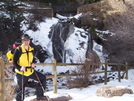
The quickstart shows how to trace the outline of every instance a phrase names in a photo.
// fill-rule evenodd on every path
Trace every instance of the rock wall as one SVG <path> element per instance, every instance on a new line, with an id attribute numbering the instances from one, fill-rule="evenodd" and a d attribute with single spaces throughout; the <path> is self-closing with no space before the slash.
<path id="1" fill-rule="evenodd" d="M 108 30 L 113 33 L 115 33 L 114 35 L 101 33 L 102 34 L 104 39 L 102 43 L 103 43 L 104 51 L 103 49 L 104 53 L 108 54 L 108 61 L 113 62 L 119 62 L 123 63 L 127 62 L 130 64 L 128 65 L 134 66 L 134 40 L 133 42 L 134 36 L 133 37 L 134 29 L 134 17 L 133 19 L 134 13 L 134 1 L 132 0 L 102 0 L 101 2 L 85 5 L 78 7 L 77 12 L 78 13 L 83 13 L 82 17 L 80 18 L 81 22 L 81 26 L 89 26 L 86 28 L 88 28 L 94 25 L 97 29 L 102 30 Z"/>

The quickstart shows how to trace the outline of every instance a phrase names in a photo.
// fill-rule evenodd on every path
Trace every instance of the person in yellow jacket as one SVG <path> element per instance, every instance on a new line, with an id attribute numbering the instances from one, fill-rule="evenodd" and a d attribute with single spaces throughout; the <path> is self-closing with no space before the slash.
<path id="1" fill-rule="evenodd" d="M 39 82 L 38 87 L 37 85 L 36 90 L 37 100 L 40 100 L 47 101 L 47 97 L 45 96 L 44 95 L 44 91 L 42 90 L 46 88 L 46 76 L 39 72 L 35 70 L 34 71 L 35 65 L 34 52 L 34 48 L 30 46 L 30 41 L 31 39 L 29 35 L 27 34 L 23 34 L 21 38 L 22 45 L 20 47 L 15 50 L 14 54 L 13 61 L 15 68 L 16 75 L 17 79 L 18 88 L 17 89 L 16 101 L 23 101 L 24 99 L 24 90 L 25 86 L 28 81 L 28 79 L 33 79 Z"/>

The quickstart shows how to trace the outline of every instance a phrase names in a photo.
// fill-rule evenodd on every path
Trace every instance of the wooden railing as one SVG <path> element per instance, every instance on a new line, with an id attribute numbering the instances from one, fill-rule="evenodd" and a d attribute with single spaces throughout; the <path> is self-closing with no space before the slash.
<path id="1" fill-rule="evenodd" d="M 81 75 L 85 75 L 83 74 L 68 74 L 62 75 L 64 74 L 60 75 L 57 75 L 57 66 L 73 66 L 86 65 L 83 63 L 56 63 L 56 60 L 52 60 L 52 63 L 38 63 L 35 65 L 40 66 L 52 66 L 53 70 L 52 75 L 46 76 L 48 80 L 48 78 L 53 78 L 53 92 L 56 93 L 57 93 L 57 78 L 60 77 L 74 76 Z M 124 72 L 126 73 L 126 79 L 128 79 L 128 64 L 126 63 L 127 64 L 115 63 L 110 63 L 104 62 L 106 63 L 93 63 L 90 65 L 103 65 L 104 67 L 104 71 L 89 73 L 91 74 L 95 74 L 104 73 L 105 75 L 105 79 L 104 83 L 107 84 L 107 73 L 110 72 L 117 72 L 118 70 L 118 79 L 119 77 L 118 81 L 121 82 L 121 77 L 120 73 L 121 71 L 120 67 L 122 66 L 126 67 L 125 68 Z M 4 74 L 4 69 L 5 67 L 9 67 L 10 65 L 9 63 L 5 63 L 3 58 L 0 57 L 0 97 L 1 101 L 5 101 L 4 98 L 4 86 L 5 82 L 13 81 L 13 79 L 5 79 Z M 116 70 L 112 71 L 108 71 L 107 69 L 108 65 L 118 66 L 117 67 L 119 68 Z"/>
<path id="2" fill-rule="evenodd" d="M 51 4 L 44 3 L 36 2 L 32 2 L 28 1 L 24 3 L 28 4 L 26 5 L 31 4 L 29 5 L 34 5 L 36 7 L 44 7 L 42 8 L 47 7 L 51 7 Z"/>

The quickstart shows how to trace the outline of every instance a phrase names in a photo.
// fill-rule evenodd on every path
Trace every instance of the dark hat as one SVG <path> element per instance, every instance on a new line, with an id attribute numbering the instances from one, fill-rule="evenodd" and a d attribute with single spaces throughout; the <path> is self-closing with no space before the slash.
<path id="1" fill-rule="evenodd" d="M 21 38 L 21 40 L 31 40 L 33 38 L 29 38 L 31 37 L 27 34 L 23 34 Z"/>

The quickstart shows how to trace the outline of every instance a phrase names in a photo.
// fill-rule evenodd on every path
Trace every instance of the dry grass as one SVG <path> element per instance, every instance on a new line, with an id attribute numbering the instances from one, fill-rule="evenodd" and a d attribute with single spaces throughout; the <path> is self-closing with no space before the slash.
<path id="1" fill-rule="evenodd" d="M 12 101 L 15 97 L 16 93 L 15 93 L 17 85 L 13 85 L 14 82 L 5 82 L 4 89 L 5 89 L 4 92 L 5 97 L 5 101 Z M 5 79 L 12 79 L 14 77 L 14 73 L 13 73 L 11 68 L 9 67 L 5 67 L 4 70 Z"/>
<path id="2" fill-rule="evenodd" d="M 86 61 L 85 59 L 85 65 L 83 66 L 77 66 L 74 70 L 70 71 L 73 73 L 71 74 L 75 74 L 78 76 L 72 77 L 68 77 L 67 80 L 67 84 L 68 88 L 71 88 L 69 89 L 74 88 L 79 88 L 86 87 L 93 84 L 92 79 L 91 75 L 90 77 L 90 72 L 94 72 L 98 67 L 99 69 L 99 65 L 98 64 L 96 65 L 91 64 L 94 63 L 99 63 L 100 62 L 98 58 L 95 54 L 92 54 L 95 52 L 90 52 L 90 56 L 91 56 L 90 58 L 88 54 Z M 80 58 L 78 59 L 81 60 L 82 63 L 82 59 Z"/>
<path id="3" fill-rule="evenodd" d="M 73 69 L 72 72 L 73 74 L 77 74 L 77 76 L 75 77 L 68 77 L 67 80 L 67 85 L 69 89 L 74 88 L 79 88 L 86 87 L 91 84 L 90 80 L 89 79 L 89 74 L 85 73 L 86 72 L 86 68 L 81 67 L 77 67 L 74 71 Z M 85 74 L 86 75 L 81 75 L 81 74 Z"/>
<path id="4" fill-rule="evenodd" d="M 5 84 L 5 92 L 4 92 L 6 96 L 5 97 L 5 101 L 12 101 L 15 97 L 16 93 L 15 95 L 16 85 L 12 85 L 12 82 L 8 82 L 6 83 Z"/>

